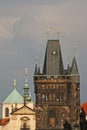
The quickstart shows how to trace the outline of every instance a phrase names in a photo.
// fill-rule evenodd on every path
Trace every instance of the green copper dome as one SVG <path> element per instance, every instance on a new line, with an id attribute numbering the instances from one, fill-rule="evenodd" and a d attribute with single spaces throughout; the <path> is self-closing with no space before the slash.
<path id="1" fill-rule="evenodd" d="M 23 103 L 23 101 L 24 103 L 23 98 L 19 92 L 14 88 L 14 89 L 10 94 L 4 101 L 3 103 Z"/>
<path id="2" fill-rule="evenodd" d="M 27 79 L 26 78 L 24 85 L 24 89 L 29 89 L 29 87 Z"/>

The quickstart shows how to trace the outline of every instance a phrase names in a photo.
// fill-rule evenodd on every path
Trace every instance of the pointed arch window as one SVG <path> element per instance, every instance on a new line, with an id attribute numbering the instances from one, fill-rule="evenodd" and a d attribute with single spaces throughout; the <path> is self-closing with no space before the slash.
<path id="1" fill-rule="evenodd" d="M 9 108 L 7 106 L 5 109 L 5 117 L 8 117 L 9 115 Z"/>

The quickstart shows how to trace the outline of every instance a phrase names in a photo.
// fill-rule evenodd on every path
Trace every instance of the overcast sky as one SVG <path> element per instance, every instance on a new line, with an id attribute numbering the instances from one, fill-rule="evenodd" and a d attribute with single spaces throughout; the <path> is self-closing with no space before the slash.
<path id="1" fill-rule="evenodd" d="M 33 81 L 33 77 L 35 65 L 35 60 L 36 56 L 38 56 L 40 60 L 41 69 L 42 69 L 46 44 L 48 39 L 58 39 L 57 32 L 60 31 L 60 38 L 59 36 L 61 46 L 63 59 L 65 68 L 66 68 L 67 64 L 68 63 L 72 60 L 73 56 L 76 56 L 78 66 L 80 75 L 81 89 L 81 103 L 82 103 L 87 100 L 87 0 L 33 0 L 0 0 L 0 103 L 4 101 L 4 100 L 9 94 L 13 89 L 13 80 L 16 79 L 17 81 L 17 89 L 22 95 L 23 93 L 23 87 L 25 78 L 24 71 L 25 67 L 28 67 L 29 72 L 28 79 L 29 84 L 32 88 L 32 93 L 34 88 Z M 47 37 L 46 32 L 47 28 L 50 28 L 50 35 L 48 36 Z M 73 47 L 75 45 L 76 45 L 76 49 L 74 52 Z M 32 96 L 34 97 L 33 93 Z"/>

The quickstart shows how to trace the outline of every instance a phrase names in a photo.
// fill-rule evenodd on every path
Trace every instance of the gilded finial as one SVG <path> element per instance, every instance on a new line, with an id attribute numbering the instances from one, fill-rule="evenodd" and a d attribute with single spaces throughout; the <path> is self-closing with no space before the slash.
<path id="1" fill-rule="evenodd" d="M 40 61 L 38 56 L 36 56 L 36 64 L 39 64 Z"/>
<path id="2" fill-rule="evenodd" d="M 46 33 L 48 37 L 50 33 L 50 28 L 47 28 L 47 32 Z"/>
<path id="3" fill-rule="evenodd" d="M 13 81 L 14 88 L 16 88 L 16 80 Z"/>
<path id="4" fill-rule="evenodd" d="M 59 40 L 60 33 L 59 28 L 57 32 L 58 38 Z"/>
<path id="5" fill-rule="evenodd" d="M 77 51 L 76 50 L 76 44 L 74 44 L 73 47 L 73 52 Z"/>
<path id="6" fill-rule="evenodd" d="M 74 44 L 73 49 L 75 52 L 76 48 L 76 44 Z"/>
<path id="7" fill-rule="evenodd" d="M 60 32 L 58 31 L 57 33 L 59 37 L 60 33 Z"/>
<path id="8" fill-rule="evenodd" d="M 28 70 L 26 66 L 25 70 L 25 74 L 27 77 L 28 73 Z"/>

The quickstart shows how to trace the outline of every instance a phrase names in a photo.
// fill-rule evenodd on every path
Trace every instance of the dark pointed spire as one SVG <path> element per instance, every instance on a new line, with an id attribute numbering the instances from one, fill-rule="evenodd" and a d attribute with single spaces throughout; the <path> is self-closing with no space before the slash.
<path id="1" fill-rule="evenodd" d="M 78 69 L 75 56 L 74 56 L 72 61 L 71 72 L 72 78 L 72 82 L 76 83 L 80 83 L 80 78 Z"/>
<path id="2" fill-rule="evenodd" d="M 71 70 L 71 74 L 79 74 L 77 65 L 75 56 L 74 55 L 72 62 Z"/>
<path id="3" fill-rule="evenodd" d="M 71 70 L 69 63 L 67 66 L 67 74 L 70 74 L 70 68 Z"/>
<path id="4" fill-rule="evenodd" d="M 64 69 L 63 66 L 62 56 L 61 51 L 59 40 L 48 40 L 46 49 L 44 63 L 43 70 L 43 74 L 52 75 L 59 75 L 63 74 Z"/>
<path id="5" fill-rule="evenodd" d="M 38 74 L 40 74 L 40 66 L 38 66 Z"/>
<path id="6" fill-rule="evenodd" d="M 37 64 L 35 66 L 35 70 L 34 75 L 37 75 L 38 71 Z"/>

